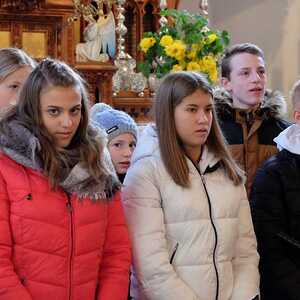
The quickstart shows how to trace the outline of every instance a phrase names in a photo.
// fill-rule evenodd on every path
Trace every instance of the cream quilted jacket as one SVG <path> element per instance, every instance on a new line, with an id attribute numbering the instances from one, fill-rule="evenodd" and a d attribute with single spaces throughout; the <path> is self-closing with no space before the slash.
<path id="1" fill-rule="evenodd" d="M 258 263 L 259 259 L 256 248 L 256 239 L 254 234 L 246 192 L 243 185 L 235 186 L 226 176 L 222 167 L 218 167 L 218 159 L 205 148 L 199 167 L 199 172 L 189 160 L 191 188 L 183 188 L 175 184 L 165 169 L 160 157 L 154 124 L 145 128 L 142 136 L 139 140 L 133 159 L 132 165 L 126 176 L 123 191 L 123 203 L 133 245 L 133 265 L 131 295 L 137 300 L 249 300 L 259 294 L 259 282 Z M 204 187 L 207 188 L 208 195 L 206 195 Z M 201 179 L 200 173 L 204 174 Z"/>

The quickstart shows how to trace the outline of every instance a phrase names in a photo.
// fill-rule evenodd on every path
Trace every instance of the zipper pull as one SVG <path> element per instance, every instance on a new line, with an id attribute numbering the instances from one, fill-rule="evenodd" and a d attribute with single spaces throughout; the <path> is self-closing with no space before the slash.
<path id="1" fill-rule="evenodd" d="M 69 211 L 72 212 L 72 205 L 71 198 L 70 194 L 67 194 L 67 199 L 66 206 Z"/>
<path id="2" fill-rule="evenodd" d="M 72 204 L 68 201 L 66 204 L 67 209 L 71 212 L 72 210 Z"/>
<path id="3" fill-rule="evenodd" d="M 206 183 L 205 179 L 204 174 L 201 173 L 200 175 L 203 183 L 205 184 Z"/>

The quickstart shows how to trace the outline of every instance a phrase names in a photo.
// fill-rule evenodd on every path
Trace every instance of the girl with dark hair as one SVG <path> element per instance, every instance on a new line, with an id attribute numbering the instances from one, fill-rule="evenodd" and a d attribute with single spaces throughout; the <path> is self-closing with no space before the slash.
<path id="1" fill-rule="evenodd" d="M 17 98 L 20 90 L 22 86 L 29 74 L 36 65 L 36 62 L 22 50 L 17 48 L 2 48 L 0 51 L 0 109 L 6 108 L 8 106 L 17 102 Z"/>
<path id="2" fill-rule="evenodd" d="M 255 238 L 244 183 L 243 174 L 231 157 L 227 149 L 216 118 L 211 87 L 202 75 L 192 72 L 176 72 L 168 75 L 164 78 L 157 92 L 155 102 L 155 123 L 145 128 L 133 155 L 132 162 L 124 181 L 123 204 L 133 245 L 133 266 L 131 292 L 132 299 L 163 300 L 248 300 L 257 298 L 259 293 L 258 257 Z"/>
<path id="3" fill-rule="evenodd" d="M 81 77 L 64 63 L 46 58 L 30 74 L 21 91 L 18 104 L 10 109 L 0 123 L 0 300 L 46 300 L 51 299 L 64 300 L 68 299 L 77 300 L 125 300 L 127 296 L 130 259 L 130 249 L 127 229 L 119 197 L 119 183 L 114 174 L 113 167 L 105 149 L 104 134 L 89 125 L 85 85 Z"/>

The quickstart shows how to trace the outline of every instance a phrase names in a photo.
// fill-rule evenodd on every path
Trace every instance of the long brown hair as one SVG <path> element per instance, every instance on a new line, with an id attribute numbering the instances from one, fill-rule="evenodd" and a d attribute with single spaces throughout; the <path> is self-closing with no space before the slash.
<path id="1" fill-rule="evenodd" d="M 182 71 L 168 74 L 162 81 L 156 95 L 155 104 L 155 120 L 157 128 L 161 157 L 168 172 L 177 185 L 184 187 L 189 187 L 189 171 L 187 163 L 185 151 L 176 130 L 174 114 L 176 106 L 180 104 L 184 98 L 192 94 L 197 90 L 201 90 L 205 93 L 210 94 L 213 98 L 213 91 L 211 86 L 204 75 L 194 72 Z M 218 123 L 214 106 L 212 111 L 213 115 L 212 126 L 206 142 L 208 148 L 220 158 L 225 171 L 234 184 L 240 184 L 243 180 L 243 174 L 231 156 L 226 146 L 225 141 Z"/>
<path id="2" fill-rule="evenodd" d="M 18 104 L 9 111 L 6 114 L 0 123 L 0 134 L 8 130 L 6 126 L 12 119 L 32 132 L 38 139 L 41 145 L 41 156 L 43 163 L 43 172 L 48 177 L 53 188 L 57 187 L 61 179 L 62 170 L 71 166 L 68 163 L 68 153 L 76 151 L 77 160 L 85 166 L 96 181 L 108 173 L 100 159 L 103 147 L 97 136 L 97 131 L 89 126 L 88 105 L 88 98 L 84 80 L 71 68 L 66 64 L 57 60 L 49 59 L 44 59 L 32 72 L 27 79 L 21 91 Z M 51 86 L 56 87 L 73 87 L 78 88 L 81 94 L 81 119 L 77 130 L 69 146 L 63 151 L 58 151 L 54 145 L 53 139 L 49 134 L 43 124 L 41 115 L 40 100 L 40 96 L 43 91 Z"/>

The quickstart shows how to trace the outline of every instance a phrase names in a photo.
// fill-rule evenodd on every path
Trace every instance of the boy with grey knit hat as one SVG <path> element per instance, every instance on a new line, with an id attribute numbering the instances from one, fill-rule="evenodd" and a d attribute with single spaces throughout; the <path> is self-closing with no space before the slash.
<path id="1" fill-rule="evenodd" d="M 91 109 L 91 119 L 94 125 L 103 129 L 104 129 L 107 134 L 108 142 L 108 149 L 110 153 L 112 161 L 120 181 L 122 182 L 130 165 L 130 162 L 133 151 L 135 149 L 138 133 L 138 128 L 134 120 L 125 112 L 115 109 L 108 105 L 104 103 L 96 103 Z"/>

